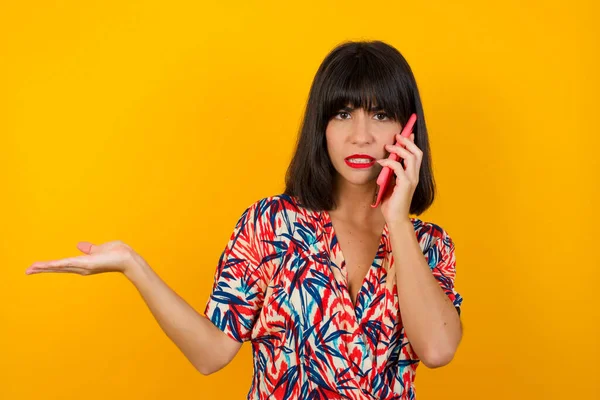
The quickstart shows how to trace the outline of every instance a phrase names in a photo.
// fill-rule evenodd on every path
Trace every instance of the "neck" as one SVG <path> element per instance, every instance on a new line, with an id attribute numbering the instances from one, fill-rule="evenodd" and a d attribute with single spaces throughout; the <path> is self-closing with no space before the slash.
<path id="1" fill-rule="evenodd" d="M 363 224 L 374 225 L 378 227 L 384 225 L 385 220 L 381 211 L 381 207 L 373 208 L 371 206 L 376 188 L 376 183 L 375 181 L 362 185 L 356 185 L 342 179 L 338 176 L 334 188 L 335 188 L 334 195 L 337 207 L 329 213 L 344 220 L 354 222 L 358 224 Z"/>

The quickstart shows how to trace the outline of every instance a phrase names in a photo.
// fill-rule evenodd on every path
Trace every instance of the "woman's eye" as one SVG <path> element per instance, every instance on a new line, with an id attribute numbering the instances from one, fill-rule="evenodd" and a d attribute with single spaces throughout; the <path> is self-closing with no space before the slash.
<path id="1" fill-rule="evenodd" d="M 389 118 L 388 114 L 384 112 L 382 112 L 375 114 L 376 118 L 381 121 L 383 121 L 389 119 Z M 336 114 L 336 118 L 341 119 L 347 119 L 350 117 L 350 113 L 343 111 L 341 111 Z"/>

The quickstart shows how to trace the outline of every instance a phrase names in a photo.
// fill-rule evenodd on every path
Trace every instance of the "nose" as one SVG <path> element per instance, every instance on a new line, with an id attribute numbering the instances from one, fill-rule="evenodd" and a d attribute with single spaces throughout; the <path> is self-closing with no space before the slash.
<path id="1" fill-rule="evenodd" d="M 373 140 L 373 136 L 370 131 L 369 121 L 367 117 L 365 116 L 365 112 L 361 110 L 361 112 L 358 112 L 351 126 L 350 139 L 351 143 L 360 145 L 369 143 Z"/>

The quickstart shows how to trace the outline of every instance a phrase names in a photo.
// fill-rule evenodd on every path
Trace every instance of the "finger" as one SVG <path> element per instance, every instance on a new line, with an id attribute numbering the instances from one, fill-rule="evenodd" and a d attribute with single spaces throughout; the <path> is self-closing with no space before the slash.
<path id="1" fill-rule="evenodd" d="M 392 145 L 386 144 L 385 147 L 388 151 L 393 152 L 397 154 L 402 158 L 412 158 L 416 156 L 408 150 L 398 145 Z"/>
<path id="2" fill-rule="evenodd" d="M 422 155 L 422 151 L 416 146 L 416 144 L 409 139 L 400 135 L 401 134 L 397 134 L 396 136 L 399 143 L 402 145 L 406 146 L 406 148 L 416 155 L 420 159 Z"/>
<path id="3" fill-rule="evenodd" d="M 85 267 L 89 262 L 90 256 L 80 256 L 78 257 L 73 257 L 62 259 L 43 262 L 36 262 L 29 267 L 38 268 L 44 268 L 67 267 Z"/>
<path id="4" fill-rule="evenodd" d="M 78 257 L 70 257 L 72 258 L 68 258 L 52 261 L 48 264 L 48 266 L 53 267 L 78 267 L 82 266 L 82 259 Z"/>
<path id="5" fill-rule="evenodd" d="M 402 159 L 398 161 L 402 162 L 401 166 L 407 178 L 410 177 L 412 181 L 418 181 L 418 171 L 420 162 L 419 158 L 412 153 L 408 150 L 400 146 L 396 145 L 385 145 L 386 149 L 391 152 L 398 154 Z"/>
<path id="6" fill-rule="evenodd" d="M 87 254 L 92 254 L 96 252 L 98 247 L 98 246 L 86 241 L 82 241 L 77 244 L 77 248 L 81 251 Z"/>
<path id="7" fill-rule="evenodd" d="M 26 274 L 29 275 L 43 273 L 73 273 L 81 275 L 87 275 L 89 271 L 82 268 L 70 267 L 48 267 L 44 268 L 30 268 L 26 270 Z"/>
<path id="8" fill-rule="evenodd" d="M 402 179 L 407 179 L 404 168 L 403 167 L 400 163 L 400 162 L 387 159 L 378 159 L 380 160 L 376 160 L 379 164 L 385 167 L 387 166 L 388 167 L 396 174 L 397 178 Z"/>
<path id="9" fill-rule="evenodd" d="M 396 145 L 385 145 L 386 149 L 391 152 L 398 154 L 400 158 L 401 165 L 408 176 L 415 179 L 415 171 L 419 162 L 417 157 L 408 150 L 400 146 Z"/>

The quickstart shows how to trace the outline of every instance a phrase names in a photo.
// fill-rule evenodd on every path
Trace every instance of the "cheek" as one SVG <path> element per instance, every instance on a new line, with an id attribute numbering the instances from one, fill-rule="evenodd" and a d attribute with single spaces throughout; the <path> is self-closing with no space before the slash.
<path id="1" fill-rule="evenodd" d="M 341 151 L 338 143 L 328 138 L 326 143 L 327 151 L 329 155 L 332 162 L 333 163 L 335 163 Z"/>
<path id="2" fill-rule="evenodd" d="M 338 134 L 336 134 L 335 129 L 328 128 L 326 131 L 326 146 L 329 153 L 329 154 L 334 155 L 340 151 L 339 149 L 341 144 L 340 138 L 342 137 Z"/>
<path id="3" fill-rule="evenodd" d="M 383 144 L 395 144 L 396 142 L 396 134 L 400 133 L 401 132 L 401 128 L 400 124 L 394 124 L 394 125 L 387 129 L 386 130 L 384 134 L 381 136 L 385 138 L 385 143 Z"/>

